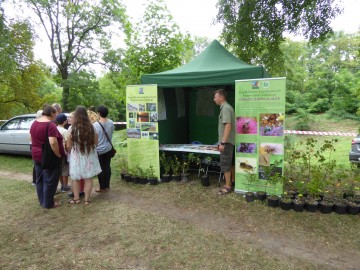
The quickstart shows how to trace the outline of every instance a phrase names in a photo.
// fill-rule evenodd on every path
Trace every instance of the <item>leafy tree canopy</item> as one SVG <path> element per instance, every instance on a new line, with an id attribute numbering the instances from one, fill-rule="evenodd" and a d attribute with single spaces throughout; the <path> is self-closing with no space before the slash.
<path id="1" fill-rule="evenodd" d="M 37 90 L 44 81 L 46 74 L 41 64 L 34 61 L 33 56 L 33 33 L 29 23 L 25 21 L 6 21 L 4 14 L 0 11 L 0 97 L 0 114 L 1 118 L 7 118 L 17 114 L 28 112 L 32 112 L 38 109 L 41 105 L 43 100 L 38 95 Z"/>
<path id="2" fill-rule="evenodd" d="M 335 4 L 335 0 L 300 0 L 296 1 L 282 0 L 219 0 L 217 4 L 218 10 L 217 21 L 223 23 L 222 38 L 224 39 L 226 46 L 231 48 L 243 61 L 255 64 L 263 64 L 272 73 L 281 70 L 283 66 L 282 55 L 280 48 L 280 44 L 285 40 L 284 33 L 301 34 L 310 41 L 323 40 L 332 30 L 330 26 L 331 21 L 341 12 L 339 6 Z"/>
<path id="3" fill-rule="evenodd" d="M 35 14 L 37 15 L 50 43 L 50 47 L 53 61 L 57 67 L 58 72 L 61 78 L 61 85 L 63 88 L 63 106 L 64 110 L 68 110 L 69 104 L 70 92 L 71 84 L 68 83 L 73 80 L 68 80 L 70 75 L 80 71 L 91 64 L 98 64 L 107 50 L 111 49 L 111 44 L 110 40 L 112 36 L 118 34 L 121 30 L 126 32 L 129 26 L 125 13 L 125 9 L 118 0 L 98 0 L 90 1 L 68 0 L 18 0 L 14 2 L 25 2 L 29 4 Z"/>
<path id="4" fill-rule="evenodd" d="M 125 42 L 127 46 L 127 50 L 121 50 L 113 51 L 107 55 L 106 61 L 110 70 L 110 76 L 119 89 L 123 92 L 123 97 L 125 97 L 125 86 L 131 84 L 139 84 L 141 75 L 145 74 L 165 71 L 180 66 L 187 52 L 193 46 L 189 35 L 182 35 L 178 26 L 173 20 L 171 15 L 165 4 L 162 0 L 157 1 L 151 1 L 146 8 L 141 20 L 135 26 L 129 37 Z"/>

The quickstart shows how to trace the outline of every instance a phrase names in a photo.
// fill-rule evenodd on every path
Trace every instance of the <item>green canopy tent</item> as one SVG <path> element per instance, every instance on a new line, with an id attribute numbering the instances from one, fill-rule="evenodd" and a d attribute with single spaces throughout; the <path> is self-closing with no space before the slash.
<path id="1" fill-rule="evenodd" d="M 160 73 L 146 74 L 141 77 L 141 84 L 157 84 L 161 90 L 162 87 L 166 106 L 166 120 L 159 121 L 160 143 L 188 143 L 194 141 L 199 141 L 203 143 L 210 144 L 216 143 L 217 137 L 217 118 L 219 109 L 214 103 L 212 99 L 212 92 L 217 88 L 225 88 L 228 93 L 228 102 L 234 106 L 234 92 L 235 80 L 270 77 L 263 66 L 252 66 L 242 61 L 228 51 L 215 39 L 203 52 L 190 62 L 178 68 Z M 182 88 L 184 92 L 184 96 L 185 116 L 179 118 L 178 109 L 179 103 L 176 99 L 176 93 L 175 88 Z"/>
<path id="2" fill-rule="evenodd" d="M 252 66 L 242 61 L 228 51 L 215 39 L 203 52 L 190 62 L 178 68 L 160 73 L 142 75 L 141 84 L 156 84 L 160 87 L 166 88 L 173 87 L 194 87 L 201 86 L 224 85 L 234 85 L 235 81 L 241 79 L 263 78 L 270 77 L 262 66 Z"/>

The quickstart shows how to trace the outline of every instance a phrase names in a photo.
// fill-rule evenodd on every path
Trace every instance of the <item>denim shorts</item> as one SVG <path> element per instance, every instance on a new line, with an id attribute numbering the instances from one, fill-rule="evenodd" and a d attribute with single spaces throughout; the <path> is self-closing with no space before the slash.
<path id="1" fill-rule="evenodd" d="M 221 171 L 226 172 L 231 171 L 231 166 L 233 165 L 234 157 L 234 145 L 229 143 L 226 143 L 224 146 L 224 151 L 222 152 L 220 152 L 220 165 Z"/>

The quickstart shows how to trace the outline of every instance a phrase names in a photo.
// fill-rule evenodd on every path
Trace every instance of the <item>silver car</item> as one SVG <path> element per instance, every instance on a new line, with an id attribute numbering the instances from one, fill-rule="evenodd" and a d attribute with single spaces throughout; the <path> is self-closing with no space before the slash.
<path id="1" fill-rule="evenodd" d="M 352 140 L 351 151 L 350 149 L 349 158 L 350 162 L 359 164 L 358 165 L 359 167 L 360 163 L 360 135 L 357 136 L 357 137 Z"/>
<path id="2" fill-rule="evenodd" d="M 32 124 L 36 118 L 36 114 L 27 114 L 25 115 L 20 115 L 12 118 L 4 123 L 0 128 L 0 153 L 20 154 L 27 155 L 31 155 L 30 142 L 30 135 L 29 131 Z"/>

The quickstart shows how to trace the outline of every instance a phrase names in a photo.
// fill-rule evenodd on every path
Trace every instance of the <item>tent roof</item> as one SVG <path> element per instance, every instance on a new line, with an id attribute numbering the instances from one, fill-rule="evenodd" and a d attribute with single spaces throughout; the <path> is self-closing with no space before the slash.
<path id="1" fill-rule="evenodd" d="M 222 85 L 230 85 L 235 83 L 235 80 L 246 79 L 261 78 L 270 77 L 262 66 L 252 66 L 240 60 L 223 47 L 217 40 L 214 40 L 205 50 L 190 62 L 178 68 L 159 73 L 149 74 L 142 75 L 141 82 L 143 84 L 156 84 L 161 87 L 188 87 L 199 86 Z"/>

